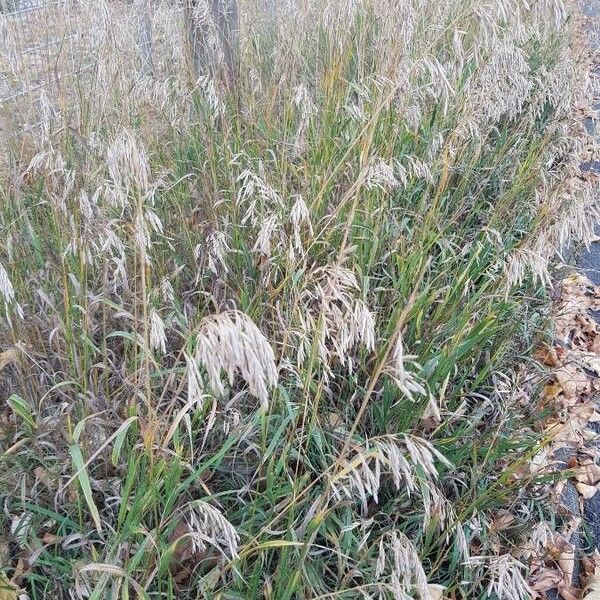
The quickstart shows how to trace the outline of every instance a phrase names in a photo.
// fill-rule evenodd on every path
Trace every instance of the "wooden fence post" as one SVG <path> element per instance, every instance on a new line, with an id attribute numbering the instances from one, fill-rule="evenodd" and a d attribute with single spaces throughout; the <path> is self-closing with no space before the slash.
<path id="1" fill-rule="evenodd" d="M 184 11 L 188 40 L 191 50 L 194 75 L 198 78 L 205 75 L 217 76 L 219 69 L 217 58 L 211 54 L 208 42 L 211 34 L 211 26 L 214 26 L 218 42 L 222 50 L 224 59 L 223 67 L 225 83 L 229 85 L 234 84 L 236 79 L 239 61 L 238 37 L 239 33 L 239 12 L 237 0 L 205 0 L 209 10 L 201 16 L 197 11 L 198 3 L 204 0 L 184 0 Z"/>

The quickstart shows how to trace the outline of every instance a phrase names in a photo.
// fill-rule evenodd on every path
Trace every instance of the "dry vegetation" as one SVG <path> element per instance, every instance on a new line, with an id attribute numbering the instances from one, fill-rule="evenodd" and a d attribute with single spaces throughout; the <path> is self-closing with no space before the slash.
<path id="1" fill-rule="evenodd" d="M 39 135 L 18 137 L 6 144 L 7 166 L 0 175 L 0 422 L 2 525 L 0 563 L 8 597 L 53 598 L 377 599 L 521 599 L 541 597 L 529 579 L 531 562 L 544 555 L 562 521 L 550 502 L 555 471 L 528 468 L 548 442 L 536 423 L 555 408 L 538 402 L 535 387 L 521 388 L 515 366 L 531 354 L 547 327 L 549 262 L 571 242 L 589 239 L 596 214 L 593 178 L 578 168 L 595 150 L 580 122 L 592 96 L 587 53 L 580 46 L 577 12 L 558 0 L 286 0 L 278 3 L 240 1 L 239 75 L 224 82 L 221 39 L 202 0 L 194 9 L 218 64 L 205 75 L 191 79 L 181 8 L 158 1 L 151 23 L 155 40 L 167 40 L 153 77 L 130 58 L 137 50 L 129 21 L 111 19 L 112 2 L 83 3 L 78 9 L 88 33 L 80 42 L 94 62 L 88 76 L 38 98 Z M 7 51 L 3 64 L 18 68 Z"/>

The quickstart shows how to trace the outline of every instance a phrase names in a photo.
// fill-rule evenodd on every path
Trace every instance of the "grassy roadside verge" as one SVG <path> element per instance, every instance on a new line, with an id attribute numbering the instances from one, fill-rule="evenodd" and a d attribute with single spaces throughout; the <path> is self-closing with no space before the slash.
<path id="1" fill-rule="evenodd" d="M 543 489 L 549 476 L 528 475 L 526 465 L 548 441 L 534 433 L 535 406 L 516 391 L 513 369 L 534 347 L 547 315 L 548 260 L 569 241 L 589 235 L 593 184 L 579 169 L 591 144 L 580 123 L 588 92 L 586 55 L 576 42 L 577 18 L 557 2 L 413 2 L 401 8 L 386 1 L 290 3 L 275 24 L 242 2 L 242 72 L 235 88 L 205 77 L 190 90 L 183 72 L 162 81 L 123 81 L 118 44 L 100 37 L 103 70 L 74 122 L 49 102 L 36 154 L 12 163 L 0 187 L 1 392 L 3 399 L 1 478 L 7 551 L 4 573 L 32 597 L 128 598 L 527 598 L 526 563 L 530 549 L 542 545 L 550 514 Z"/>

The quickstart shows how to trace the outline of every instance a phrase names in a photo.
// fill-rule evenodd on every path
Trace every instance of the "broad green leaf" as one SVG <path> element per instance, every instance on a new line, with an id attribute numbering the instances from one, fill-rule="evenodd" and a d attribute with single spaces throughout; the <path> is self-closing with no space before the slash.
<path id="1" fill-rule="evenodd" d="M 37 427 L 36 422 L 30 409 L 27 404 L 20 396 L 13 394 L 8 398 L 7 402 L 11 409 L 34 431 Z"/>
<path id="2" fill-rule="evenodd" d="M 100 533 L 102 530 L 99 513 L 93 499 L 91 486 L 88 474 L 84 462 L 85 462 L 79 446 L 74 445 L 68 448 L 77 474 L 77 478 L 79 482 L 87 504 L 97 529 Z"/>
<path id="3" fill-rule="evenodd" d="M 114 434 L 115 440 L 111 457 L 112 464 L 116 467 L 118 462 L 123 444 L 125 440 L 130 427 L 137 419 L 136 415 L 127 419 L 119 428 Z"/>

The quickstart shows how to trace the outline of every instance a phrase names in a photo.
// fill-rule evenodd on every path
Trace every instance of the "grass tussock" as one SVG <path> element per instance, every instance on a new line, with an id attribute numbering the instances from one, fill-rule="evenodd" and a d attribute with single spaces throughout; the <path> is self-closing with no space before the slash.
<path id="1" fill-rule="evenodd" d="M 577 17 L 559 0 L 520 2 L 501 0 L 317 0 L 280 3 L 240 2 L 239 62 L 234 83 L 216 67 L 196 81 L 185 68 L 141 76 L 126 59 L 133 43 L 107 16 L 110 4 L 81 7 L 95 29 L 87 42 L 99 62 L 63 99 L 40 98 L 41 135 L 10 149 L 0 188 L 0 349 L 2 526 L 8 549 L 1 568 L 32 598 L 220 598 L 225 599 L 528 598 L 527 560 L 551 539 L 543 476 L 527 477 L 527 463 L 545 443 L 531 428 L 538 415 L 516 387 L 512 368 L 531 348 L 543 324 L 549 259 L 574 239 L 587 239 L 596 214 L 591 181 L 579 168 L 592 146 L 579 121 L 590 94 L 586 56 L 577 43 Z M 189 59 L 171 4 L 158 3 L 153 24 L 155 35 L 172 39 L 172 56 Z M 199 1 L 195 9 L 210 31 L 211 18 Z M 207 41 L 223 54 L 217 34 Z"/>

